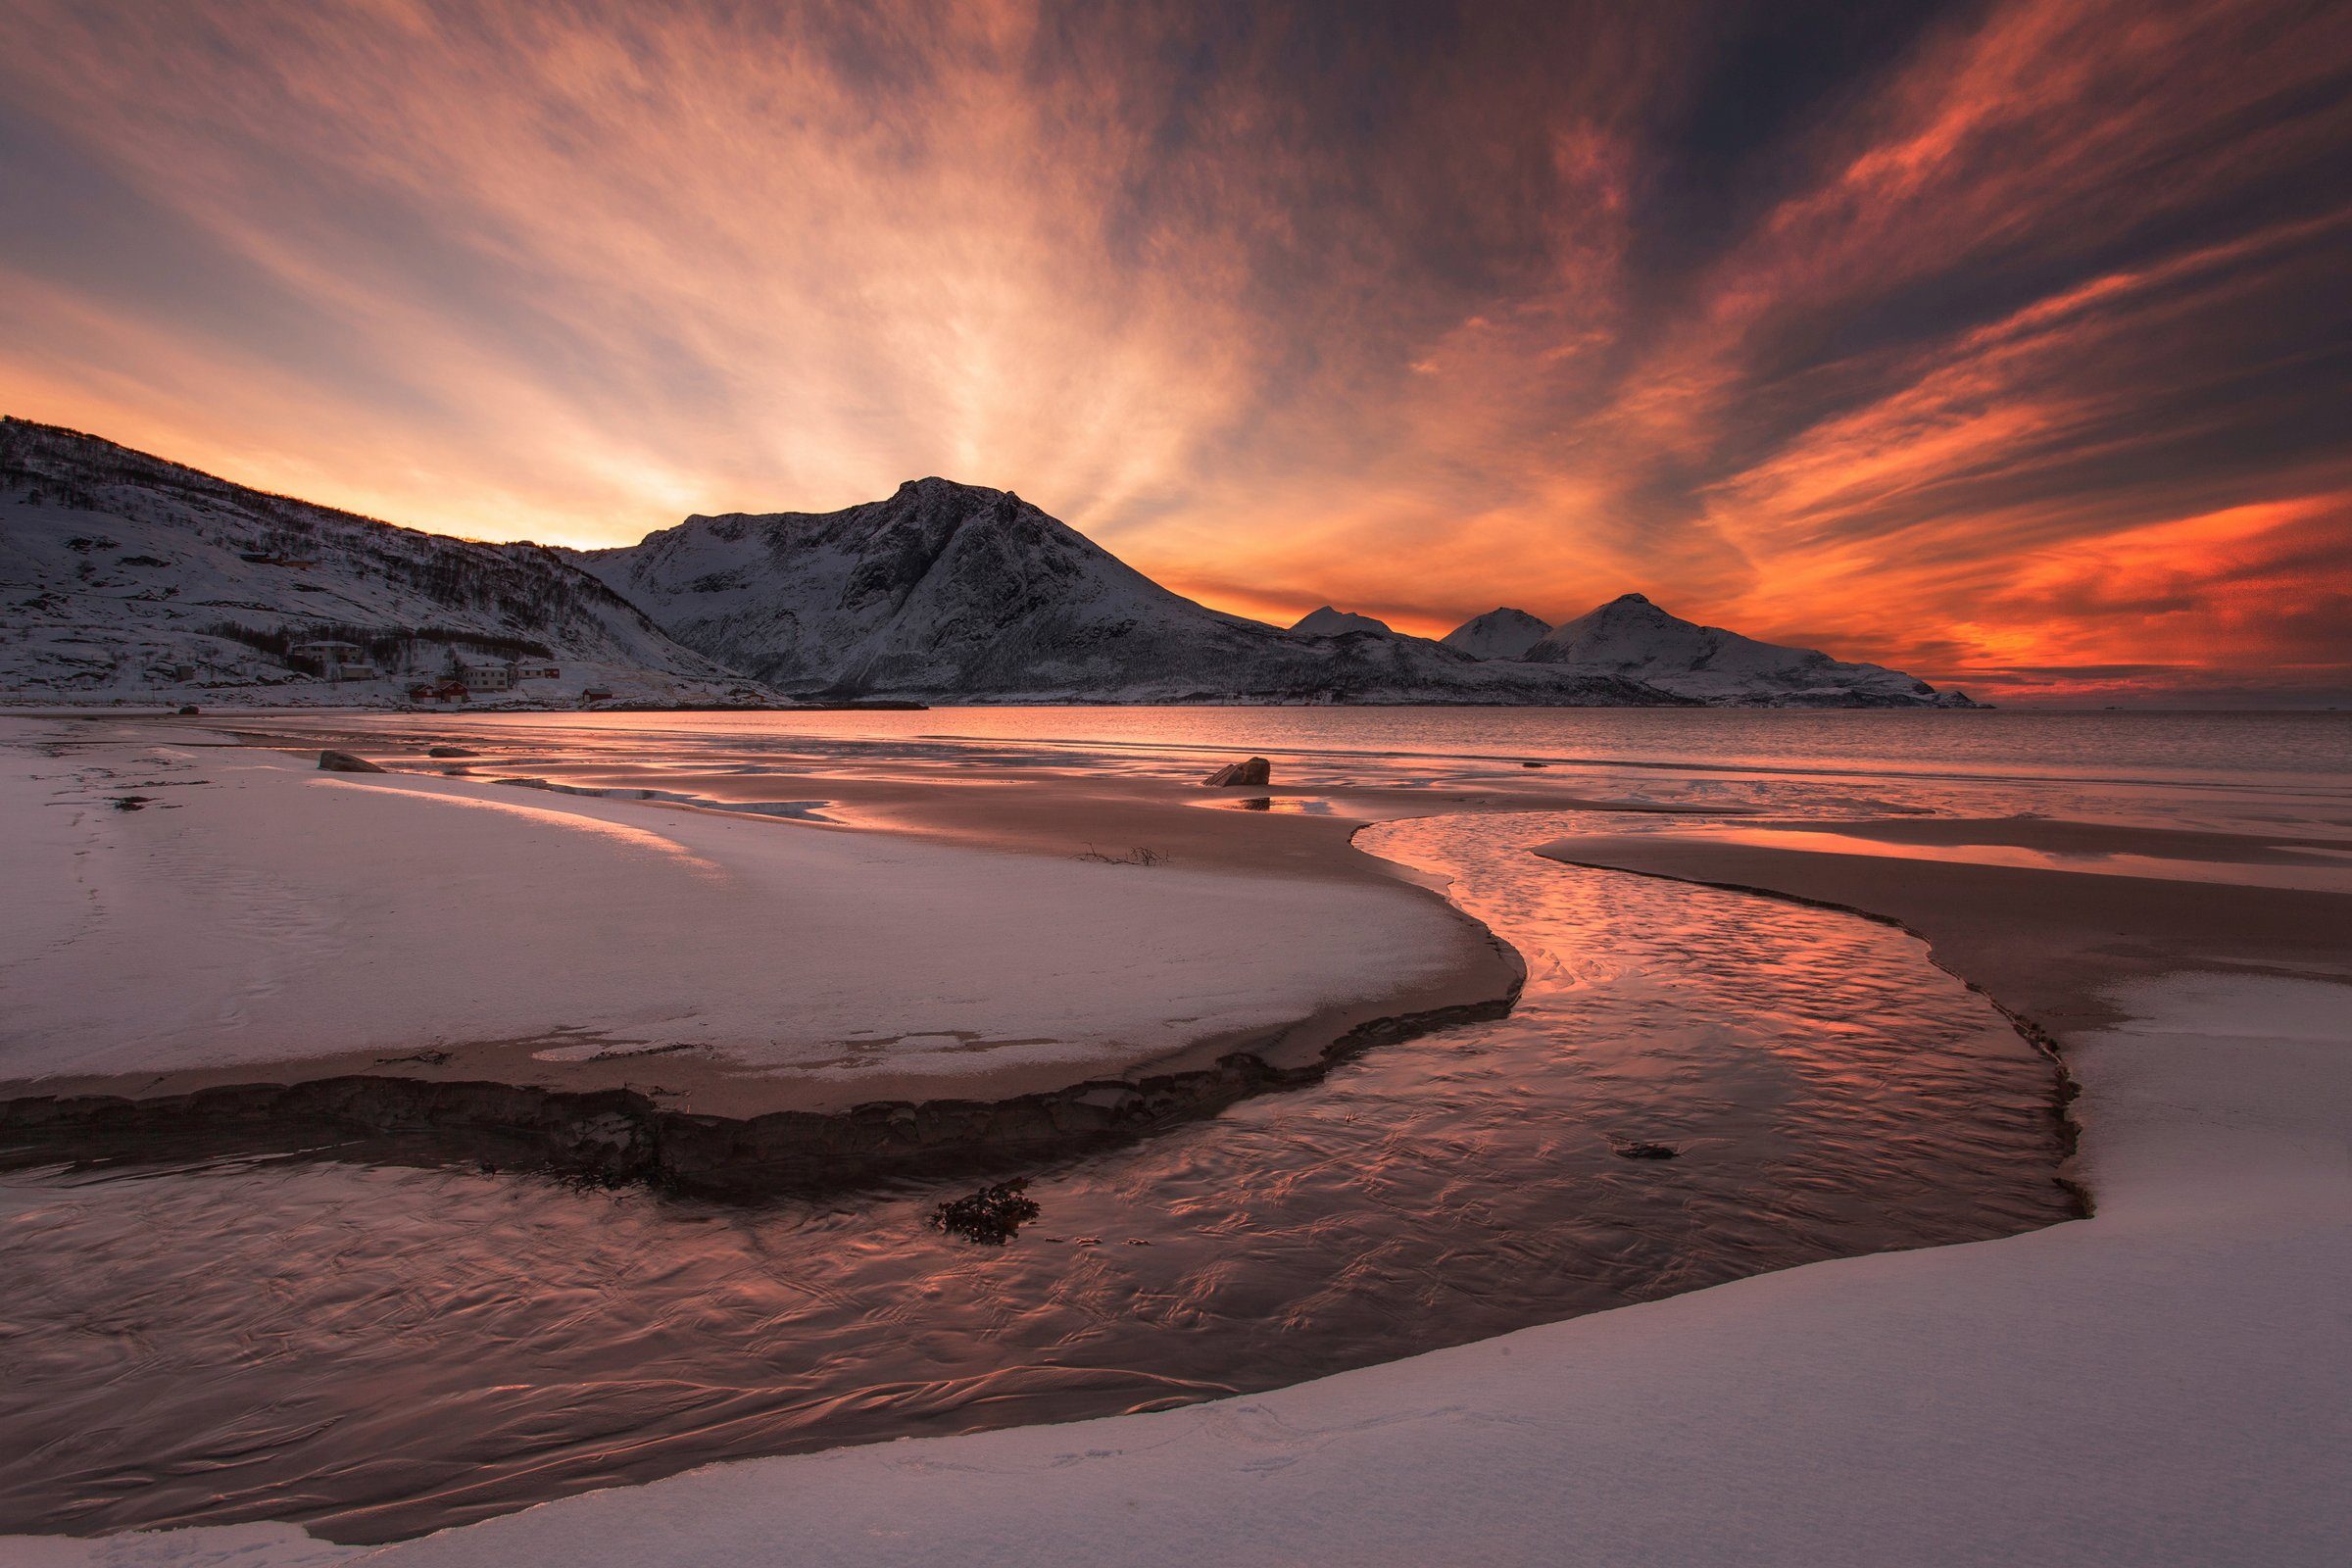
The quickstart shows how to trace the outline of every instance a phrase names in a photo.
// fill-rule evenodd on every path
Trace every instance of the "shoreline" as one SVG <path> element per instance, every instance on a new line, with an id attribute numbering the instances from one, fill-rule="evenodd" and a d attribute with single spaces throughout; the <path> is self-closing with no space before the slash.
<path id="1" fill-rule="evenodd" d="M 2352 1041 L 2341 1021 L 2352 993 L 2352 896 L 1701 841 L 1670 832 L 1567 834 L 1540 851 L 1570 863 L 1834 909 L 1905 931 L 2081 1086 L 2065 1116 L 2080 1136 L 2065 1174 L 2097 1199 L 2086 1218 L 2006 1238 L 1810 1264 L 1250 1396 L 1160 1413 L 719 1463 L 662 1481 L 594 1492 L 365 1553 L 385 1568 L 456 1568 L 547 1558 L 646 1568 L 758 1551 L 783 1538 L 828 1562 L 1148 1563 L 1151 1540 L 1184 1539 L 1202 1556 L 1377 1564 L 1473 1555 L 1498 1563 L 1554 1563 L 1564 1540 L 1606 1561 L 1861 1564 L 2047 1558 L 2132 1567 L 2233 1559 L 2324 1563 L 2352 1520 L 2328 1483 L 2352 1437 L 2329 1398 L 2343 1360 L 2328 1332 L 2352 1265 L 2342 1245 L 2342 1116 L 2352 1103 Z M 78 1565 L 130 1542 L 162 1563 L 248 1549 L 259 1564 L 333 1562 L 358 1554 L 277 1524 L 19 1544 Z M 2052 835 L 2018 818 L 1885 830 L 1887 836 Z M 1692 1516 L 1676 1500 L 1699 1476 L 1745 1504 Z M 1067 1547 L 1039 1552 L 1038 1518 L 1054 1518 Z M 2217 845 L 2175 838 L 2171 852 L 2227 861 Z M 1464 809 L 1445 787 L 1420 793 L 1441 811 Z M 1822 820 L 1835 833 L 1870 832 L 1867 820 Z M 2255 860 L 2264 835 L 2232 835 Z"/>
<path id="2" fill-rule="evenodd" d="M 275 809 L 328 788 L 368 810 L 421 797 L 546 816 L 539 801 L 623 833 L 693 831 L 699 852 L 736 844 L 792 854 L 824 842 L 861 854 L 964 857 L 988 878 L 1043 870 L 1075 893 L 1098 884 L 1054 868 L 1138 837 L 1178 848 L 1180 873 L 1106 864 L 1100 896 L 1138 899 L 1136 940 L 1178 936 L 1160 906 L 1185 875 L 1214 902 L 1253 888 L 1298 889 L 1321 900 L 1273 906 L 1302 916 L 1387 909 L 1397 939 L 1436 943 L 1394 973 L 1342 969 L 1310 1004 L 1255 1004 L 1264 1020 L 1223 1029 L 1174 1023 L 1168 1045 L 1130 1045 L 1111 1071 L 1011 1043 L 1009 1067 L 943 1038 L 950 1075 L 895 1069 L 887 1053 L 851 1070 L 780 1075 L 710 1046 L 666 1045 L 641 1023 L 558 1011 L 504 1038 L 458 1038 L 420 1026 L 359 1049 L 193 1062 L 165 1055 L 147 1064 L 0 1076 L 0 1133 L 34 1154 L 103 1158 L 157 1142 L 239 1152 L 286 1152 L 350 1138 L 401 1141 L 448 1160 L 541 1166 L 564 1174 L 735 1196 L 860 1182 L 895 1173 L 988 1166 L 1117 1143 L 1269 1090 L 1316 1080 L 1335 1063 L 1378 1044 L 1509 1012 L 1526 973 L 1517 954 L 1438 893 L 1351 845 L 1359 820 L 1198 809 L 1215 793 L 1148 781 L 1033 770 L 1020 791 L 974 790 L 932 777 L 889 783 L 859 823 L 747 821 L 745 812 L 556 786 L 526 793 L 482 776 L 451 781 L 433 770 L 351 776 L 307 771 L 310 738 L 246 730 L 226 746 L 172 726 L 123 725 L 132 734 L 59 739 L 78 760 L 96 747 L 204 747 L 214 765 L 288 754 L 261 777 Z M 325 904 L 377 896 L 364 880 L 330 885 Z M 858 859 L 846 886 L 870 894 Z M 773 796 L 779 780 L 763 776 L 752 788 Z M 421 752 L 429 734 L 392 746 Z"/>
<path id="3" fill-rule="evenodd" d="M 967 1174 L 1116 1147 L 1261 1094 L 1307 1085 L 1365 1051 L 1456 1026 L 1508 1015 L 1519 991 L 1516 982 L 1503 997 L 1364 1019 L 1331 1034 L 1348 1008 L 1283 1033 L 1293 1047 L 1301 1034 L 1330 1037 L 1310 1058 L 1283 1061 L 1248 1051 L 1225 1052 L 1211 1066 L 1076 1083 L 1058 1090 L 985 1101 L 874 1102 L 836 1112 L 783 1110 L 734 1117 L 678 1111 L 634 1089 L 571 1090 L 482 1080 L 357 1075 L 226 1083 L 180 1093 L 13 1095 L 0 1085 L 0 1136 L 10 1164 L 126 1160 L 140 1153 L 231 1155 L 305 1153 L 327 1139 L 398 1141 L 373 1155 L 426 1154 L 430 1161 L 542 1170 L 563 1177 L 732 1199 L 813 1193 L 893 1177 Z"/>
<path id="4" fill-rule="evenodd" d="M 2335 1486 L 2352 1433 L 2332 1393 L 2344 1363 L 2330 1328 L 2343 1289 L 2341 1116 L 2352 1097 L 2343 1007 L 2352 974 L 2339 954 L 2329 976 L 2215 972 L 2186 951 L 2163 966 L 2124 953 L 2129 978 L 2076 976 L 2104 1013 L 2049 1033 L 2082 1084 L 2079 1165 L 2099 1202 L 2087 1218 L 1999 1240 L 1815 1263 L 1240 1398 L 1157 1414 L 721 1464 L 653 1485 L 595 1493 L 383 1549 L 383 1568 L 471 1568 L 565 1552 L 588 1566 L 687 1564 L 792 1533 L 809 1553 L 849 1566 L 934 1556 L 978 1563 L 1035 1563 L 1034 1520 L 1049 1512 L 1072 1546 L 1043 1559 L 1144 1568 L 1172 1530 L 1198 1554 L 1328 1564 L 1441 1560 L 1549 1565 L 1569 1540 L 1593 1560 L 1829 1565 L 2056 1559 L 2132 1568 L 2255 1559 L 2291 1565 L 2330 1563 L 2352 1519 Z M 1600 866 L 1833 907 L 1909 930 L 1947 922 L 1769 885 Z M 1947 953 L 1934 959 L 2013 1018 L 2032 1016 L 2000 977 L 1954 967 Z M 1699 1475 L 1747 1504 L 1694 1517 L 1677 1499 Z M 2134 890 L 2087 877 L 2109 913 L 2128 920 Z M 1620 841 L 1617 859 L 1661 847 Z"/>

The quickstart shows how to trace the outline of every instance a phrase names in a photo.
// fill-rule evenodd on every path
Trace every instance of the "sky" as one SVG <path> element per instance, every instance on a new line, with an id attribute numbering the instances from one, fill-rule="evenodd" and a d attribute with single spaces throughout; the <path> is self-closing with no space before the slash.
<path id="1" fill-rule="evenodd" d="M 2352 5 L 2240 0 L 1956 0 L 1946 4 L 1332 0 L 788 4 L 623 0 L 0 0 L 0 412 L 82 429 L 241 481 L 447 533 L 586 545 L 627 543 L 693 513 L 835 510 L 929 473 L 1016 491 L 1181 593 L 1281 622 L 1328 601 L 1428 634 L 1503 603 L 1557 620 L 1633 590 L 1690 618 L 1883 662 L 2002 702 L 2352 702 Z"/>

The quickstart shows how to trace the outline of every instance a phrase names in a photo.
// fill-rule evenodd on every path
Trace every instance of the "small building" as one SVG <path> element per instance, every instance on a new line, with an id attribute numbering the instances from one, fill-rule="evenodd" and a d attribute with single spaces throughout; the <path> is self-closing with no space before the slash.
<path id="1" fill-rule="evenodd" d="M 469 700 L 469 693 L 463 681 L 449 681 L 418 683 L 411 688 L 408 695 L 412 702 L 464 702 Z"/>
<path id="2" fill-rule="evenodd" d="M 550 659 L 525 658 L 513 661 L 510 667 L 516 682 L 537 679 L 558 679 L 561 673 L 560 666 Z"/>
<path id="3" fill-rule="evenodd" d="M 288 657 L 312 662 L 318 665 L 322 676 L 330 681 L 380 678 L 381 672 L 362 646 L 343 641 L 321 640 L 293 645 L 288 650 Z"/>
<path id="4" fill-rule="evenodd" d="M 516 680 L 513 666 L 505 663 L 467 663 L 462 667 L 462 682 L 470 693 L 502 692 L 512 690 Z"/>
<path id="5" fill-rule="evenodd" d="M 612 700 L 613 694 L 611 689 L 602 687 L 588 687 L 581 694 L 583 702 L 591 702 Z"/>

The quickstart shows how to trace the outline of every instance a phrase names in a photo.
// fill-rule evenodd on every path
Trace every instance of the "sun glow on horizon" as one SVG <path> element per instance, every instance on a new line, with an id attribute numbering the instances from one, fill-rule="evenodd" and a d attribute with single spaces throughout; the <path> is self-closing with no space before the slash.
<path id="1" fill-rule="evenodd" d="M 1088 10 L 1030 0 L 968 6 L 439 5 L 20 0 L 0 72 L 0 186 L 25 221 L 0 235 L 0 406 L 270 489 L 441 532 L 586 547 L 630 543 L 692 513 L 837 510 L 929 472 L 1016 491 L 1180 593 L 1273 622 L 1331 602 L 1426 636 L 1503 604 L 1557 620 L 1636 587 L 1686 617 L 1898 667 L 2006 701 L 2150 693 L 2352 693 L 2352 439 L 2337 417 L 2351 373 L 2317 348 L 2352 325 L 2341 278 L 2352 111 L 2324 88 L 2352 59 L 2352 12 L 2286 22 L 2261 3 L 2008 0 L 1860 18 L 1725 5 L 1672 20 L 1612 8 L 1439 4 L 1379 14 L 1292 5 Z"/>

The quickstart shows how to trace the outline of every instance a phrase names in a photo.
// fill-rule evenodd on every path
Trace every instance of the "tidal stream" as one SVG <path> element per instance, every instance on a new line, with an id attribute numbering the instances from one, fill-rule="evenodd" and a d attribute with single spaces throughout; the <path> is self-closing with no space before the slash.
<path id="1" fill-rule="evenodd" d="M 1526 850 L 1588 819 L 1554 813 L 1420 818 L 1365 830 L 1361 847 L 1451 882 L 1451 896 L 1524 955 L 1530 980 L 1513 1015 L 1373 1050 L 1309 1087 L 1265 1095 L 1132 1146 L 1026 1171 L 1040 1213 L 1005 1247 L 975 1246 L 924 1223 L 948 1190 L 913 1184 L 747 1206 L 576 1186 L 535 1175 L 371 1163 L 341 1152 L 124 1167 L 19 1163 L 0 1172 L 0 1534 L 288 1518 L 337 1542 L 380 1542 L 723 1458 L 1111 1413 L 1268 1387 L 1822 1258 L 2006 1235 L 2066 1219 L 2053 1066 L 1902 933 L 1834 911 L 1547 862 Z M 1668 1145 L 1675 1158 L 1624 1158 L 1634 1143 Z"/>

